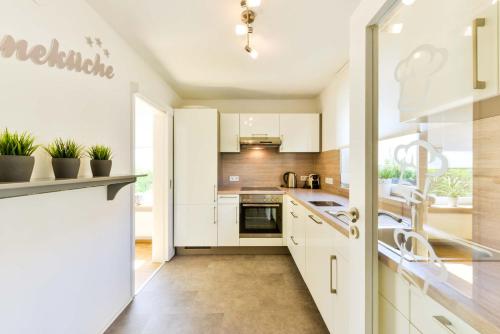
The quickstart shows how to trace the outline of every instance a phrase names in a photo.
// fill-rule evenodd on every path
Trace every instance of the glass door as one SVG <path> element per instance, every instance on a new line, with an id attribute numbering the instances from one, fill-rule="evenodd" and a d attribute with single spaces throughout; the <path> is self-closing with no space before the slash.
<path id="1" fill-rule="evenodd" d="M 449 297 L 457 305 L 495 323 L 500 323 L 497 310 L 500 305 L 500 183 L 500 118 L 498 34 L 498 2 L 490 0 L 415 0 L 403 2 L 392 8 L 377 27 L 377 77 L 378 141 L 377 145 L 378 183 L 373 197 L 377 197 L 379 253 L 397 262 L 398 272 L 422 294 L 438 293 Z"/>

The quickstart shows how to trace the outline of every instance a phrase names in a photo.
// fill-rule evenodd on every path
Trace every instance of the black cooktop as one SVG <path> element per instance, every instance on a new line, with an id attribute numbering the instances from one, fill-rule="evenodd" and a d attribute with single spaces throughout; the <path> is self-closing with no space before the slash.
<path id="1" fill-rule="evenodd" d="M 241 191 L 280 191 L 281 189 L 277 187 L 243 187 L 242 186 Z"/>

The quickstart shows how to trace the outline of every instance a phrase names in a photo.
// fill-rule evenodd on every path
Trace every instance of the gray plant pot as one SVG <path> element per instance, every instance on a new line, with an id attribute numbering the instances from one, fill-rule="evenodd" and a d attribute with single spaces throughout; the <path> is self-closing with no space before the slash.
<path id="1" fill-rule="evenodd" d="M 35 161 L 34 157 L 27 156 L 0 155 L 0 182 L 29 182 L 33 171 Z"/>
<path id="2" fill-rule="evenodd" d="M 73 179 L 77 178 L 80 166 L 80 159 L 72 158 L 52 158 L 52 163 L 54 174 L 56 179 Z"/>
<path id="3" fill-rule="evenodd" d="M 112 161 L 110 160 L 91 160 L 90 163 L 91 168 L 93 176 L 96 177 L 106 177 L 110 175 L 111 168 L 112 166 Z"/>

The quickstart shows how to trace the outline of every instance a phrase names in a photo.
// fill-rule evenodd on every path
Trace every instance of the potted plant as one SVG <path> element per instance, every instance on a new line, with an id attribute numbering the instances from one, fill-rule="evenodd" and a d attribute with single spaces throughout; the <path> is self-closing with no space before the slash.
<path id="1" fill-rule="evenodd" d="M 450 207 L 457 207 L 458 197 L 464 196 L 470 193 L 470 188 L 471 186 L 469 180 L 466 178 L 451 174 L 446 174 L 438 179 L 433 186 L 432 192 L 439 196 L 444 196 L 448 197 L 448 202 Z"/>
<path id="2" fill-rule="evenodd" d="M 112 164 L 112 151 L 109 147 L 102 145 L 95 145 L 90 147 L 87 151 L 88 156 L 91 160 L 90 162 L 92 173 L 94 177 L 105 177 L 110 175 Z"/>
<path id="3" fill-rule="evenodd" d="M 35 138 L 30 134 L 25 132 L 20 134 L 16 132 L 12 133 L 6 129 L 5 131 L 0 133 L 0 182 L 26 182 L 30 181 L 34 166 L 35 159 L 31 156 L 39 146 L 34 144 Z"/>
<path id="4" fill-rule="evenodd" d="M 80 166 L 80 160 L 83 150 L 83 146 L 78 145 L 74 140 L 64 140 L 59 138 L 44 148 L 52 158 L 52 163 L 54 174 L 56 179 L 71 178 L 77 178 Z"/>
<path id="5" fill-rule="evenodd" d="M 379 197 L 387 198 L 390 197 L 393 179 L 399 177 L 399 171 L 397 167 L 393 164 L 386 163 L 383 168 L 379 169 L 379 186 L 378 191 Z"/>

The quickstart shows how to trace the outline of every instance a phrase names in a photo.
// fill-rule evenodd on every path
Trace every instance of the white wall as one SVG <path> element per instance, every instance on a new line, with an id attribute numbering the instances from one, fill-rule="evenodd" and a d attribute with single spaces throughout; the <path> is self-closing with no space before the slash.
<path id="1" fill-rule="evenodd" d="M 0 301 L 0 333 L 100 333 L 130 299 L 132 290 L 130 252 L 132 236 L 130 191 L 129 187 L 121 191 L 113 202 L 106 201 L 105 188 L 89 189 L 11 199 L 0 200 L 0 249 L 2 297 Z M 52 38 L 58 38 L 62 50 L 74 49 L 92 58 L 98 50 L 85 45 L 85 36 L 100 37 L 112 56 L 103 60 L 115 67 L 115 76 L 112 80 L 20 61 L 15 58 L 0 58 L 0 128 L 33 132 L 39 143 L 46 143 L 56 137 L 70 137 L 85 145 L 100 143 L 109 144 L 114 150 L 113 174 L 130 173 L 131 161 L 131 81 L 138 84 L 140 93 L 162 106 L 179 105 L 179 98 L 83 0 L 5 0 L 0 3 L 0 33 L 13 35 L 16 39 L 26 39 L 31 45 L 42 44 L 48 47 Z M 49 157 L 39 149 L 34 177 L 48 177 L 52 175 Z M 81 175 L 89 175 L 88 162 L 83 162 Z"/>
<path id="2" fill-rule="evenodd" d="M 255 99 L 235 99 L 233 100 L 184 100 L 184 106 L 204 106 L 218 109 L 218 111 L 225 113 L 320 113 L 320 108 L 317 99 L 264 100 Z"/>
<path id="3" fill-rule="evenodd" d="M 330 83 L 321 94 L 319 100 L 320 100 L 322 115 L 322 151 L 326 151 L 348 146 L 349 142 L 349 67 L 347 63 L 335 76 Z"/>

